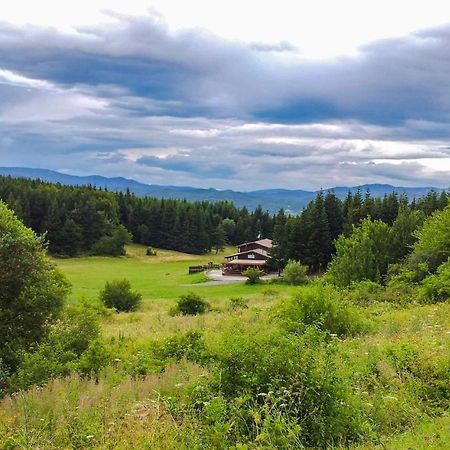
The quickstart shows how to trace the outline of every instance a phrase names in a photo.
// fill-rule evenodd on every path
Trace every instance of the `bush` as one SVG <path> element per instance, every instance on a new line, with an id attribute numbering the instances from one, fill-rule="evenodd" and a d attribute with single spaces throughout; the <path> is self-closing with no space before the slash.
<path id="1" fill-rule="evenodd" d="M 311 325 L 323 330 L 341 337 L 354 335 L 364 330 L 363 322 L 361 317 L 356 308 L 346 301 L 336 289 L 328 285 L 316 285 L 304 289 L 295 296 L 282 311 L 281 315 L 288 329 L 293 332 L 299 332 Z"/>
<path id="2" fill-rule="evenodd" d="M 367 280 L 377 282 L 381 282 L 386 274 L 390 262 L 392 262 L 392 238 L 389 226 L 380 220 L 372 221 L 369 219 L 364 219 L 360 227 L 354 228 L 352 234 L 348 237 L 341 235 L 336 242 L 336 253 L 328 269 L 327 278 L 332 282 L 338 286 L 343 287 L 349 286 L 352 282 Z"/>
<path id="3" fill-rule="evenodd" d="M 209 357 L 216 368 L 208 385 L 197 386 L 194 399 L 204 422 L 217 425 L 218 433 L 221 425 L 232 424 L 221 437 L 223 447 L 231 448 L 237 443 L 256 443 L 247 448 L 326 448 L 330 444 L 355 438 L 361 430 L 358 421 L 358 412 L 349 396 L 348 383 L 336 370 L 336 343 L 327 339 L 323 332 L 309 326 L 302 335 L 288 335 L 283 331 L 259 325 L 249 329 L 249 324 L 234 323 L 221 339 L 211 344 Z"/>
<path id="4" fill-rule="evenodd" d="M 131 242 L 132 236 L 128 231 L 123 225 L 118 225 L 114 230 L 111 236 L 102 236 L 92 247 L 92 253 L 96 255 L 122 256 L 126 254 L 124 246 Z"/>
<path id="5" fill-rule="evenodd" d="M 96 371 L 107 362 L 107 352 L 103 349 L 103 358 L 99 357 L 97 352 L 96 361 L 93 361 L 92 353 L 93 349 L 92 344 L 99 339 L 100 331 L 97 316 L 97 311 L 83 302 L 79 305 L 67 307 L 58 321 L 50 326 L 49 333 L 36 349 L 23 354 L 23 359 L 20 369 L 11 379 L 12 389 L 25 389 L 35 385 L 44 385 L 51 378 L 67 376 L 72 371 L 77 371 L 83 373 L 88 373 Z"/>
<path id="6" fill-rule="evenodd" d="M 170 337 L 165 339 L 165 340 L 154 345 L 153 350 L 154 356 L 165 364 L 171 359 L 178 361 L 184 358 L 194 362 L 202 362 L 205 355 L 206 349 L 202 333 L 198 331 L 189 331 L 184 334 Z"/>
<path id="7" fill-rule="evenodd" d="M 125 279 L 121 280 L 115 280 L 111 282 L 106 282 L 105 287 L 100 294 L 100 298 L 106 307 L 115 309 L 120 312 L 128 312 L 136 310 L 140 303 L 142 298 L 141 294 L 136 292 L 131 291 L 131 286 L 129 281 Z"/>
<path id="8" fill-rule="evenodd" d="M 372 303 L 380 300 L 380 296 L 383 291 L 383 286 L 377 283 L 370 281 L 364 280 L 366 281 L 354 282 L 352 283 L 346 293 L 347 298 L 353 303 L 360 305 L 368 305 Z"/>
<path id="9" fill-rule="evenodd" d="M 230 302 L 229 309 L 231 311 L 236 311 L 242 309 L 247 309 L 248 307 L 247 300 L 246 300 L 241 297 L 238 297 L 234 298 L 230 298 Z"/>
<path id="10" fill-rule="evenodd" d="M 408 259 L 408 267 L 417 274 L 416 279 L 421 280 L 426 276 L 426 272 L 423 271 L 423 267 L 426 266 L 429 272 L 434 273 L 440 265 L 450 257 L 450 206 L 448 206 L 442 211 L 437 211 L 425 221 L 423 227 L 415 233 L 417 240 L 413 247 L 413 251 Z"/>
<path id="11" fill-rule="evenodd" d="M 256 269 L 251 269 L 251 268 L 242 272 L 242 275 L 248 278 L 246 282 L 246 284 L 255 284 L 261 281 L 260 278 L 264 273 L 263 271 Z"/>
<path id="12" fill-rule="evenodd" d="M 151 247 L 147 247 L 146 251 L 146 255 L 149 256 L 157 256 L 157 254 L 156 250 L 155 250 Z"/>
<path id="13" fill-rule="evenodd" d="M 419 289 L 419 299 L 425 303 L 435 303 L 448 300 L 450 297 L 450 261 L 447 261 L 439 266 L 436 274 L 428 276 L 423 282 L 421 287 Z"/>
<path id="14" fill-rule="evenodd" d="M 202 314 L 208 311 L 211 307 L 209 303 L 201 298 L 200 296 L 191 292 L 187 294 L 180 296 L 176 306 L 171 312 L 173 314 L 191 315 L 195 315 Z"/>
<path id="15" fill-rule="evenodd" d="M 307 275 L 308 267 L 304 265 L 297 261 L 289 260 L 289 261 L 285 268 L 283 272 L 283 277 L 286 282 L 291 285 L 300 285 L 306 283 L 307 279 Z"/>

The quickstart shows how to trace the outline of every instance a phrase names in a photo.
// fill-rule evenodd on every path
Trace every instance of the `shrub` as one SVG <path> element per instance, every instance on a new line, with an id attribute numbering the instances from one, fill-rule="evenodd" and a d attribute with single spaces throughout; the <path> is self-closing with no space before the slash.
<path id="1" fill-rule="evenodd" d="M 230 302 L 229 309 L 231 311 L 236 311 L 242 309 L 247 309 L 248 307 L 247 300 L 241 297 L 236 297 L 234 298 L 230 298 Z"/>
<path id="2" fill-rule="evenodd" d="M 71 371 L 90 372 L 89 367 L 94 368 L 88 364 L 93 359 L 86 354 L 94 341 L 98 340 L 100 332 L 96 311 L 83 303 L 81 305 L 69 306 L 64 310 L 61 318 L 50 326 L 49 332 L 45 339 L 33 350 L 23 354 L 23 360 L 19 371 L 11 378 L 12 389 L 25 389 L 34 385 L 44 385 L 49 379 L 68 375 Z M 95 367 L 99 367 L 98 360 Z"/>
<path id="3" fill-rule="evenodd" d="M 180 296 L 176 306 L 172 312 L 173 313 L 185 315 L 194 315 L 203 314 L 211 308 L 209 303 L 196 294 L 191 292 L 188 293 L 188 294 Z"/>
<path id="4" fill-rule="evenodd" d="M 425 221 L 423 227 L 415 233 L 417 240 L 413 247 L 413 251 L 408 259 L 408 265 L 410 269 L 417 273 L 417 280 L 423 279 L 426 275 L 420 265 L 424 262 L 429 272 L 434 273 L 440 265 L 450 257 L 450 206 L 448 206 L 442 211 L 437 211 Z"/>
<path id="5" fill-rule="evenodd" d="M 392 262 L 392 238 L 389 226 L 380 220 L 374 221 L 369 219 L 364 219 L 360 227 L 354 228 L 352 234 L 348 237 L 341 235 L 336 242 L 336 254 L 330 264 L 327 275 L 328 279 L 338 286 L 345 287 L 356 281 L 368 280 L 378 282 L 382 280 L 387 271 L 389 263 Z"/>
<path id="6" fill-rule="evenodd" d="M 140 293 L 131 291 L 131 286 L 129 281 L 125 279 L 121 280 L 115 280 L 111 282 L 106 282 L 104 289 L 100 292 L 100 298 L 106 307 L 115 309 L 120 312 L 128 312 L 136 310 L 140 303 L 142 298 Z"/>
<path id="7" fill-rule="evenodd" d="M 170 337 L 161 342 L 157 343 L 153 348 L 153 352 L 154 356 L 165 364 L 171 359 L 178 361 L 184 358 L 194 362 L 202 362 L 206 349 L 202 333 L 198 331 L 189 331 L 184 334 Z"/>
<path id="8" fill-rule="evenodd" d="M 146 251 L 146 255 L 149 256 L 157 256 L 157 254 L 156 250 L 151 247 L 147 247 Z"/>
<path id="9" fill-rule="evenodd" d="M 360 305 L 368 305 L 376 301 L 380 301 L 380 295 L 384 289 L 381 284 L 370 281 L 365 280 L 358 282 L 353 282 L 350 286 L 346 293 L 347 298 L 353 303 Z"/>
<path id="10" fill-rule="evenodd" d="M 102 236 L 92 247 L 92 253 L 96 255 L 100 255 L 121 256 L 126 254 L 124 246 L 131 242 L 132 236 L 128 231 L 123 225 L 118 225 L 113 231 L 111 236 Z"/>
<path id="11" fill-rule="evenodd" d="M 251 268 L 246 270 L 241 274 L 248 278 L 246 282 L 246 284 L 255 284 L 261 281 L 260 278 L 264 273 L 264 272 L 258 269 L 253 269 Z"/>
<path id="12" fill-rule="evenodd" d="M 283 272 L 283 277 L 286 282 L 291 285 L 300 285 L 306 283 L 307 279 L 307 275 L 308 267 L 304 265 L 297 261 L 289 260 L 289 261 L 285 268 Z"/>
<path id="13" fill-rule="evenodd" d="M 231 440 L 224 447 L 232 447 L 238 442 L 253 442 L 257 445 L 251 447 L 259 448 L 264 443 L 263 448 L 326 448 L 328 444 L 356 437 L 361 430 L 357 419 L 358 413 L 349 397 L 348 382 L 336 371 L 336 342 L 329 342 L 323 332 L 309 326 L 303 335 L 288 335 L 283 331 L 266 327 L 256 326 L 249 331 L 249 324 L 241 325 L 234 323 L 221 339 L 211 344 L 209 357 L 217 368 L 209 385 L 198 387 L 194 392 L 196 403 L 202 414 L 203 420 L 216 425 L 233 423 L 223 438 Z"/>
<path id="14" fill-rule="evenodd" d="M 110 360 L 110 355 L 109 351 L 101 339 L 96 339 L 91 341 L 87 349 L 81 356 L 77 365 L 77 368 L 79 372 L 85 375 L 98 377 L 100 370 L 108 364 Z"/>
<path id="15" fill-rule="evenodd" d="M 419 299 L 425 303 L 434 303 L 448 300 L 450 297 L 450 261 L 447 261 L 439 266 L 436 274 L 428 276 L 423 282 L 421 287 L 419 289 Z"/>
<path id="16" fill-rule="evenodd" d="M 340 336 L 349 336 L 357 334 L 364 330 L 363 321 L 355 307 L 345 300 L 337 290 L 331 286 L 327 285 L 315 285 L 303 290 L 293 297 L 291 301 L 282 311 L 282 317 L 289 330 L 295 332 L 301 331 L 307 326 L 313 325 L 318 328 Z"/>

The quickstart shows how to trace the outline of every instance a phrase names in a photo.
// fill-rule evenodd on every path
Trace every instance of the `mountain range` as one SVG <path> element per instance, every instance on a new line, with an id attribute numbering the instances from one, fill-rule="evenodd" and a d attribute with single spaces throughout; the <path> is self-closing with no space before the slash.
<path id="1" fill-rule="evenodd" d="M 189 201 L 199 201 L 203 200 L 212 201 L 229 200 L 239 207 L 246 207 L 251 210 L 255 209 L 260 204 L 263 209 L 275 213 L 282 207 L 287 211 L 293 213 L 299 212 L 316 196 L 319 191 L 276 189 L 257 190 L 248 192 L 242 192 L 230 190 L 219 190 L 212 188 L 207 189 L 184 186 L 158 185 L 140 183 L 135 180 L 119 177 L 110 178 L 96 175 L 82 176 L 70 175 L 50 170 L 19 167 L 0 167 L 0 175 L 36 179 L 54 183 L 60 183 L 66 185 L 91 185 L 104 188 L 113 191 L 124 191 L 128 189 L 137 195 L 159 198 L 168 198 L 185 199 Z M 368 189 L 372 195 L 377 197 L 394 192 L 407 195 L 409 199 L 417 198 L 426 195 L 431 189 L 441 193 L 442 189 L 430 187 L 400 187 L 387 184 L 366 184 L 357 186 L 339 186 L 327 190 L 333 190 L 336 195 L 342 199 L 350 192 L 354 193 L 359 190 L 364 194 Z"/>

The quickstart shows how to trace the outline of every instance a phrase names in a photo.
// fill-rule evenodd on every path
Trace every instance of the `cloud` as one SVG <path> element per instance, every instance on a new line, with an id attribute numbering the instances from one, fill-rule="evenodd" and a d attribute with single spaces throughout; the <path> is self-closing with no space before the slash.
<path id="1" fill-rule="evenodd" d="M 198 29 L 172 31 L 158 18 L 117 16 L 117 22 L 64 33 L 50 28 L 20 27 L 0 22 L 0 164 L 48 167 L 52 168 L 71 167 L 81 173 L 95 172 L 107 175 L 124 175 L 155 183 L 187 184 L 244 189 L 256 187 L 317 187 L 365 182 L 404 182 L 414 185 L 427 183 L 443 186 L 448 178 L 447 164 L 450 135 L 450 102 L 448 52 L 450 45 L 450 26 L 427 30 L 405 37 L 376 42 L 361 49 L 355 56 L 324 61 L 308 60 L 287 42 L 274 45 L 228 41 Z M 441 167 L 429 161 L 442 161 Z"/>
<path id="2" fill-rule="evenodd" d="M 304 58 L 285 42 L 275 46 L 230 42 L 199 30 L 183 30 L 172 33 L 165 24 L 153 18 L 138 18 L 118 16 L 118 23 L 80 29 L 76 34 L 65 34 L 56 30 L 33 27 L 21 28 L 5 24 L 0 25 L 0 47 L 3 70 L 18 71 L 28 77 L 49 80 L 71 86 L 79 84 L 121 86 L 132 94 L 147 98 L 178 102 L 178 108 L 168 108 L 169 114 L 181 116 L 190 115 L 250 117 L 279 122 L 305 122 L 343 118 L 350 118 L 372 123 L 386 124 L 399 123 L 409 119 L 449 120 L 450 94 L 447 87 L 450 70 L 447 61 L 447 50 L 450 44 L 450 27 L 426 31 L 410 36 L 378 42 L 362 48 L 358 55 L 329 61 L 315 61 Z"/>
<path id="3" fill-rule="evenodd" d="M 211 180 L 218 178 L 230 179 L 235 173 L 233 166 L 225 164 L 216 163 L 209 161 L 207 163 L 196 160 L 188 155 L 178 155 L 176 156 L 170 156 L 166 158 L 160 158 L 153 156 L 146 156 L 139 158 L 136 162 L 141 165 L 160 168 L 169 171 L 189 173 L 191 175 L 206 176 Z"/>

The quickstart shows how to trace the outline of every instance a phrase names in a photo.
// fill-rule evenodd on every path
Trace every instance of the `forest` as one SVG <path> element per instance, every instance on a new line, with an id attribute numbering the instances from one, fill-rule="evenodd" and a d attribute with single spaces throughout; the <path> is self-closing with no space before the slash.
<path id="1" fill-rule="evenodd" d="M 382 198 L 370 196 L 370 192 L 350 194 L 342 202 L 332 191 L 321 193 L 299 214 L 286 216 L 283 210 L 273 217 L 260 206 L 250 213 L 246 208 L 237 208 L 230 202 L 191 202 L 140 197 L 128 192 L 113 193 L 90 186 L 74 187 L 32 180 L 0 176 L 0 199 L 7 203 L 24 223 L 40 235 L 45 234 L 51 254 L 74 256 L 84 253 L 118 255 L 123 254 L 123 246 L 131 241 L 149 246 L 196 254 L 205 254 L 213 249 L 220 250 L 226 245 L 235 245 L 257 239 L 258 235 L 273 239 L 278 244 L 272 259 L 273 268 L 284 267 L 289 259 L 301 261 L 309 267 L 310 272 L 324 272 L 335 251 L 335 241 L 341 234 L 347 235 L 366 218 L 382 221 L 397 232 L 392 262 L 403 258 L 412 242 L 412 232 L 424 219 L 436 210 L 443 209 L 448 201 L 448 194 L 431 191 L 424 197 L 409 202 L 406 197 L 393 193 Z"/>

